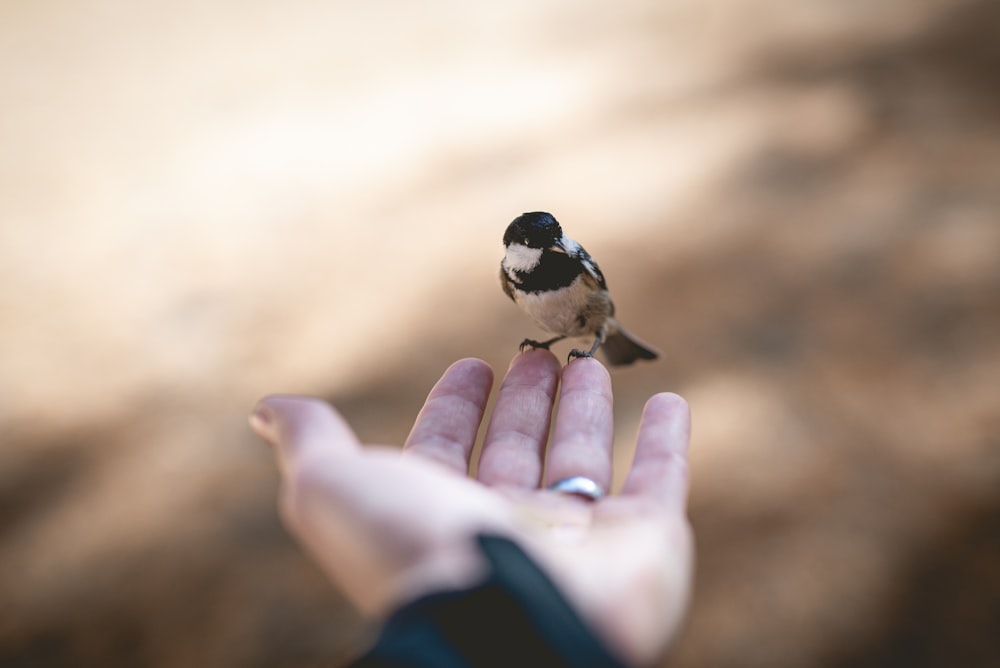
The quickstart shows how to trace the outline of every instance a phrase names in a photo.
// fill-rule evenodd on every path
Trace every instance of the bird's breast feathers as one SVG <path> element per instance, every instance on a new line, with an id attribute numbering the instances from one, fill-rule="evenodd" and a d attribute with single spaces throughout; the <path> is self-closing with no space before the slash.
<path id="1" fill-rule="evenodd" d="M 581 336 L 592 335 L 600 331 L 612 310 L 611 303 L 607 292 L 598 288 L 589 274 L 582 273 L 568 286 L 555 290 L 536 292 L 513 291 L 514 301 L 544 330 L 557 334 L 569 336 Z"/>

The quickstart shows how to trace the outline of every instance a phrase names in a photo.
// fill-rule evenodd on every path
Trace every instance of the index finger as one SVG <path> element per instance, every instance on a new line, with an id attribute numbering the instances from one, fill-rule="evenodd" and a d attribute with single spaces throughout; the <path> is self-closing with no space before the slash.
<path id="1" fill-rule="evenodd" d="M 443 464 L 458 473 L 465 475 L 468 469 L 470 456 L 483 415 L 493 380 L 493 371 L 484 361 L 469 358 L 457 361 L 447 369 L 429 394 L 404 445 L 404 452 L 415 453 Z"/>
<path id="2" fill-rule="evenodd" d="M 690 411 L 687 403 L 681 396 L 671 393 L 663 393 L 652 396 L 647 402 L 642 415 L 633 465 L 622 491 L 623 495 L 644 496 L 665 505 L 683 511 L 686 504 L 688 481 L 688 463 L 687 456 L 690 437 Z"/>

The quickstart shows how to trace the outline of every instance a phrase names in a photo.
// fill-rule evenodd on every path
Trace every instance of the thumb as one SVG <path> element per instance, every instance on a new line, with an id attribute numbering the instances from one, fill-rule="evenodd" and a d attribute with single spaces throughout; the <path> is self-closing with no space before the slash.
<path id="1" fill-rule="evenodd" d="M 343 417 L 329 404 L 318 399 L 291 395 L 273 395 L 264 398 L 257 403 L 250 416 L 250 424 L 257 435 L 274 448 L 282 474 L 287 477 L 292 471 L 301 466 L 303 461 L 332 457 L 355 452 L 360 446 L 358 438 Z"/>

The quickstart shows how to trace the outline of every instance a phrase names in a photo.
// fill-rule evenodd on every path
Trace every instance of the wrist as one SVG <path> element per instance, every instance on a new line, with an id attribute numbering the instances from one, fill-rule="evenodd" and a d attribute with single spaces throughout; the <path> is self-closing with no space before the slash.
<path id="1" fill-rule="evenodd" d="M 488 564 L 479 551 L 471 535 L 462 540 L 457 540 L 445 547 L 438 547 L 402 570 L 395 576 L 392 590 L 382 611 L 384 617 L 395 610 L 431 593 L 469 589 L 485 580 L 489 574 Z"/>

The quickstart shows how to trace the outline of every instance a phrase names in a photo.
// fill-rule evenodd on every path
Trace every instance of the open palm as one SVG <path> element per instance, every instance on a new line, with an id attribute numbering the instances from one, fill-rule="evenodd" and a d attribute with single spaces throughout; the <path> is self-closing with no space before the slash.
<path id="1" fill-rule="evenodd" d="M 611 482 L 613 428 L 611 383 L 606 369 L 594 359 L 573 360 L 563 371 L 553 354 L 539 349 L 516 355 L 502 383 L 485 437 L 476 478 L 469 477 L 470 459 L 492 386 L 493 372 L 483 361 L 468 359 L 453 363 L 431 391 L 400 454 L 398 447 L 362 447 L 349 425 L 329 405 L 314 399 L 274 396 L 261 401 L 252 421 L 259 434 L 275 446 L 283 478 L 282 511 L 287 524 L 331 578 L 362 611 L 382 617 L 406 601 L 438 589 L 472 586 L 484 573 L 471 536 L 481 532 L 499 533 L 516 541 L 536 559 L 605 642 L 627 660 L 640 663 L 650 661 L 674 635 L 686 608 L 691 576 L 691 537 L 685 514 L 689 420 L 687 405 L 677 394 L 657 394 L 647 402 L 640 426 L 635 458 L 621 493 L 591 501 L 546 490 L 547 485 L 569 476 L 586 475 L 607 490 Z M 551 443 L 548 439 L 561 376 L 561 386 Z"/>

